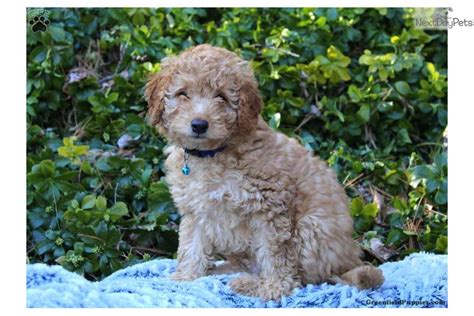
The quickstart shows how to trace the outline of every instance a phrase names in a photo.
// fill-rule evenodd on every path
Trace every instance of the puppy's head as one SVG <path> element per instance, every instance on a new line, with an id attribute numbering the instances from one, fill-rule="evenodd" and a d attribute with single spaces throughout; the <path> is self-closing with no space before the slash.
<path id="1" fill-rule="evenodd" d="M 146 95 L 148 102 L 148 111 L 147 116 L 150 124 L 156 127 L 160 133 L 173 143 L 184 148 L 206 150 L 214 149 L 229 143 L 234 139 L 240 139 L 249 135 L 255 130 L 262 102 L 253 73 L 248 63 L 233 53 L 221 48 L 213 47 L 209 45 L 200 45 L 183 51 L 179 56 L 166 58 L 162 61 L 160 72 L 152 76 L 146 86 Z"/>

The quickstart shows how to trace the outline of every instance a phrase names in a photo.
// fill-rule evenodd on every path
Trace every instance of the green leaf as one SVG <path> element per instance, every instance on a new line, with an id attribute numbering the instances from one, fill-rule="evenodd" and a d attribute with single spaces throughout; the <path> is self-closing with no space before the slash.
<path id="1" fill-rule="evenodd" d="M 327 14 L 327 18 L 330 20 L 336 20 L 338 16 L 338 12 L 337 9 L 333 8 L 329 8 L 331 9 L 328 9 Z"/>
<path id="2" fill-rule="evenodd" d="M 441 154 L 437 154 L 434 159 L 434 162 L 437 167 L 441 169 L 442 167 L 447 166 L 447 154 L 445 153 L 439 153 Z"/>
<path id="3" fill-rule="evenodd" d="M 448 243 L 448 237 L 446 236 L 439 236 L 436 241 L 436 250 L 437 250 L 444 253 L 447 251 Z"/>
<path id="4" fill-rule="evenodd" d="M 49 26 L 47 32 L 51 34 L 53 38 L 56 42 L 65 41 L 66 37 L 66 32 L 65 32 L 63 27 L 57 26 L 53 24 Z"/>
<path id="5" fill-rule="evenodd" d="M 94 231 L 97 237 L 103 241 L 105 243 L 106 243 L 108 232 L 108 224 L 103 221 L 101 221 L 94 229 Z"/>
<path id="6" fill-rule="evenodd" d="M 445 191 L 440 190 L 436 193 L 435 198 L 435 202 L 438 204 L 443 205 L 447 204 L 448 198 L 447 192 Z"/>
<path id="7" fill-rule="evenodd" d="M 84 197 L 81 204 L 81 208 L 84 209 L 91 209 L 95 206 L 96 202 L 96 197 L 93 195 L 88 195 Z"/>
<path id="8" fill-rule="evenodd" d="M 352 84 L 351 84 L 348 89 L 348 94 L 352 101 L 357 102 L 361 101 L 363 99 L 364 95 L 360 89 L 356 86 Z"/>
<path id="9" fill-rule="evenodd" d="M 60 147 L 59 149 L 58 147 L 58 152 L 59 156 L 65 157 L 69 157 L 72 156 L 68 148 L 66 147 Z"/>
<path id="10" fill-rule="evenodd" d="M 37 46 L 29 55 L 33 62 L 38 64 L 43 62 L 45 59 L 48 53 L 48 52 L 45 47 L 46 46 Z"/>
<path id="11" fill-rule="evenodd" d="M 353 216 L 357 216 L 361 215 L 363 208 L 363 200 L 359 197 L 352 199 L 351 204 L 351 215 Z"/>
<path id="12" fill-rule="evenodd" d="M 325 16 L 320 16 L 315 22 L 316 25 L 318 25 L 318 27 L 324 27 L 326 25 L 327 19 Z"/>
<path id="13" fill-rule="evenodd" d="M 413 178 L 418 179 L 423 179 L 434 178 L 436 175 L 435 171 L 431 166 L 427 165 L 422 165 L 414 167 L 413 172 Z"/>
<path id="14" fill-rule="evenodd" d="M 166 211 L 172 204 L 172 198 L 167 185 L 163 181 L 151 183 L 148 196 L 148 206 L 151 211 L 161 213 Z"/>
<path id="15" fill-rule="evenodd" d="M 118 220 L 119 218 L 124 216 L 128 214 L 128 210 L 127 205 L 123 202 L 117 202 L 110 208 L 108 213 L 110 214 L 112 221 Z"/>
<path id="16" fill-rule="evenodd" d="M 89 147 L 88 145 L 83 145 L 81 146 L 74 146 L 74 152 L 75 156 L 77 156 L 86 155 L 88 151 Z"/>
<path id="17" fill-rule="evenodd" d="M 332 45 L 327 49 L 327 55 L 330 61 L 337 61 L 337 65 L 340 67 L 347 67 L 350 63 L 350 58 L 344 55 L 339 49 Z"/>
<path id="18" fill-rule="evenodd" d="M 448 121 L 447 115 L 447 111 L 445 109 L 441 108 L 439 108 L 437 113 L 438 123 L 439 121 L 440 125 L 444 127 L 447 126 L 447 119 Z"/>
<path id="19" fill-rule="evenodd" d="M 115 259 L 111 259 L 110 262 L 110 266 L 113 271 L 116 271 L 122 269 L 123 267 L 122 263 L 119 260 Z"/>
<path id="20" fill-rule="evenodd" d="M 394 84 L 395 88 L 398 92 L 404 96 L 407 96 L 411 91 L 410 85 L 405 81 L 399 81 Z"/>
<path id="21" fill-rule="evenodd" d="M 72 200 L 71 203 L 71 208 L 74 209 L 78 209 L 80 206 L 78 201 L 76 200 Z"/>
<path id="22" fill-rule="evenodd" d="M 379 210 L 378 209 L 377 205 L 375 203 L 371 203 L 364 206 L 361 212 L 362 216 L 367 217 L 375 218 L 377 215 Z"/>
<path id="23" fill-rule="evenodd" d="M 88 97 L 88 99 L 87 99 L 90 104 L 96 107 L 100 107 L 102 106 L 102 102 L 97 96 L 93 95 L 93 96 Z"/>
<path id="24" fill-rule="evenodd" d="M 357 115 L 363 123 L 367 123 L 370 119 L 370 106 L 366 104 L 365 104 L 361 106 L 361 107 L 357 113 Z"/>
<path id="25" fill-rule="evenodd" d="M 53 250 L 55 246 L 55 245 L 54 241 L 48 240 L 44 240 L 40 242 L 35 246 L 39 255 L 42 255 L 49 251 Z"/>
<path id="26" fill-rule="evenodd" d="M 429 61 L 426 65 L 426 68 L 429 74 L 431 80 L 434 81 L 438 80 L 439 78 L 440 73 L 436 71 L 436 68 L 434 64 L 430 62 Z"/>
<path id="27" fill-rule="evenodd" d="M 404 234 L 402 230 L 397 228 L 392 228 L 388 233 L 386 241 L 387 245 L 394 246 L 398 246 L 407 238 Z"/>
<path id="28" fill-rule="evenodd" d="M 55 262 L 59 263 L 60 265 L 64 265 L 66 261 L 66 257 L 63 255 L 55 259 Z"/>
<path id="29" fill-rule="evenodd" d="M 399 130 L 398 131 L 398 139 L 400 140 L 401 144 L 408 144 L 412 143 L 411 139 L 407 130 L 408 129 L 403 128 Z"/>
<path id="30" fill-rule="evenodd" d="M 112 92 L 114 93 L 111 93 L 107 96 L 106 100 L 108 104 L 112 103 L 116 101 L 117 101 L 118 97 L 119 97 L 119 93 L 116 92 Z"/>
<path id="31" fill-rule="evenodd" d="M 41 173 L 44 177 L 51 177 L 54 173 L 55 169 L 55 165 L 53 161 L 49 160 L 44 160 L 39 164 L 39 168 Z"/>
<path id="32" fill-rule="evenodd" d="M 91 273 L 97 270 L 94 266 L 94 264 L 90 261 L 86 261 L 84 264 L 84 271 L 88 273 Z"/>
<path id="33" fill-rule="evenodd" d="M 144 13 L 138 12 L 133 16 L 132 21 L 136 26 L 140 26 L 145 24 L 145 18 L 143 14 Z"/>
<path id="34" fill-rule="evenodd" d="M 78 157 L 84 155 L 88 153 L 89 146 L 87 145 L 78 146 L 74 144 L 76 137 L 64 137 L 63 142 L 64 146 L 58 148 L 58 153 L 60 156 L 72 159 L 73 163 L 78 163 L 79 161 Z"/>
<path id="35" fill-rule="evenodd" d="M 83 161 L 81 164 L 81 171 L 88 175 L 92 175 L 94 174 L 94 170 L 91 164 L 87 161 Z"/>
<path id="36" fill-rule="evenodd" d="M 438 187 L 439 181 L 437 179 L 429 178 L 428 178 L 426 182 L 426 186 L 428 193 L 434 192 Z"/>
<path id="37" fill-rule="evenodd" d="M 58 231 L 47 230 L 45 233 L 45 237 L 46 237 L 51 240 L 55 240 L 58 236 Z"/>
<path id="38" fill-rule="evenodd" d="M 84 250 L 84 243 L 82 242 L 75 242 L 73 247 L 76 254 L 82 254 Z"/>
<path id="39" fill-rule="evenodd" d="M 28 212 L 28 216 L 27 216 L 29 224 L 30 224 L 33 229 L 36 229 L 40 227 L 45 222 L 45 218 L 44 220 L 41 215 L 33 212 Z"/>
<path id="40" fill-rule="evenodd" d="M 53 255 L 55 257 L 59 257 L 64 255 L 65 253 L 65 251 L 63 247 L 58 247 L 56 248 L 55 249 Z"/>
<path id="41" fill-rule="evenodd" d="M 120 231 L 114 226 L 109 229 L 107 239 L 108 244 L 114 245 L 118 243 L 120 241 L 121 237 Z M 113 256 L 117 256 L 118 254 L 119 253 L 113 250 L 111 250 L 107 252 Z"/>
<path id="42" fill-rule="evenodd" d="M 87 211 L 87 212 L 81 209 L 77 209 L 79 210 L 76 210 L 75 215 L 80 222 L 84 223 L 88 223 L 92 216 L 90 212 Z"/>
<path id="43" fill-rule="evenodd" d="M 101 171 L 107 172 L 112 170 L 113 168 L 112 167 L 109 163 L 109 157 L 100 157 L 96 163 L 95 165 L 97 169 L 98 169 Z"/>
<path id="44" fill-rule="evenodd" d="M 166 18 L 168 22 L 169 27 L 172 28 L 175 26 L 175 21 L 172 15 L 170 14 L 166 14 Z"/>
<path id="45" fill-rule="evenodd" d="M 269 122 L 269 124 L 271 128 L 277 130 L 279 126 L 281 121 L 281 114 L 277 112 L 278 113 L 273 114 Z"/>
<path id="46" fill-rule="evenodd" d="M 95 207 L 96 205 L 97 210 L 101 211 L 105 211 L 107 207 L 107 200 L 103 196 L 100 196 L 96 199 L 95 203 Z"/>

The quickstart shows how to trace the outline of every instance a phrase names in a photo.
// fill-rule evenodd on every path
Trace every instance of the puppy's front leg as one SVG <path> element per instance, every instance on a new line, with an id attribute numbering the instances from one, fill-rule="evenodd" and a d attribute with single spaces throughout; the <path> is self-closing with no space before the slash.
<path id="1" fill-rule="evenodd" d="M 261 270 L 259 276 L 249 274 L 245 274 L 231 281 L 230 285 L 235 291 L 245 295 L 261 297 L 266 300 L 278 300 L 284 295 L 289 295 L 295 287 L 300 286 L 300 282 L 297 272 L 297 250 L 293 242 L 291 218 L 287 210 L 283 206 L 283 204 L 276 205 L 272 203 L 266 211 L 253 216 L 251 225 L 253 229 L 254 236 L 252 240 L 257 262 Z"/>
<path id="2" fill-rule="evenodd" d="M 210 245 L 206 242 L 206 238 L 204 238 L 203 233 L 199 224 L 192 214 L 187 214 L 182 217 L 179 230 L 179 242 L 177 259 L 178 261 L 176 272 L 171 275 L 171 279 L 182 281 L 189 281 L 205 275 L 209 264 L 209 255 L 211 251 Z"/>

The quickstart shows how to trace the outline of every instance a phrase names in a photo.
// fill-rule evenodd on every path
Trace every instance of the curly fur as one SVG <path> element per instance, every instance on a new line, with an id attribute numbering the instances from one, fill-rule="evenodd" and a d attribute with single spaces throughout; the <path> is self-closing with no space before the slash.
<path id="1" fill-rule="evenodd" d="M 384 280 L 381 271 L 375 267 L 362 265 L 360 247 L 352 240 L 353 222 L 348 210 L 348 199 L 332 170 L 320 159 L 313 156 L 295 140 L 272 130 L 259 115 L 262 102 L 253 73 L 248 63 L 232 52 L 207 45 L 199 45 L 185 51 L 178 56 L 165 59 L 160 72 L 151 77 L 146 87 L 146 94 L 149 104 L 148 119 L 171 144 L 167 151 L 166 178 L 175 203 L 182 217 L 179 232 L 178 266 L 173 278 L 177 280 L 191 280 L 210 273 L 245 272 L 231 282 L 231 287 L 237 292 L 266 299 L 277 299 L 303 284 L 333 281 L 351 284 L 361 288 L 378 287 Z M 183 175 L 184 148 L 204 150 L 214 149 L 225 145 L 226 149 L 210 159 L 190 156 L 188 162 L 191 172 L 188 176 Z M 208 120 L 209 128 L 202 138 L 196 136 L 189 125 L 192 119 Z M 211 259 L 218 254 L 229 260 L 222 266 L 214 266 Z"/>

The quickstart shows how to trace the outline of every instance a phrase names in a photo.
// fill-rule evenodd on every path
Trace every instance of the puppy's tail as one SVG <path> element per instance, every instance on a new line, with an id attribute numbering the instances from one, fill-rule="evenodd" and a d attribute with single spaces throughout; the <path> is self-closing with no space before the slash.
<path id="1" fill-rule="evenodd" d="M 345 273 L 340 276 L 335 276 L 331 278 L 333 282 L 344 284 L 356 286 L 360 290 L 379 287 L 384 281 L 384 277 L 382 272 L 379 268 L 369 265 L 363 265 L 352 269 Z"/>

